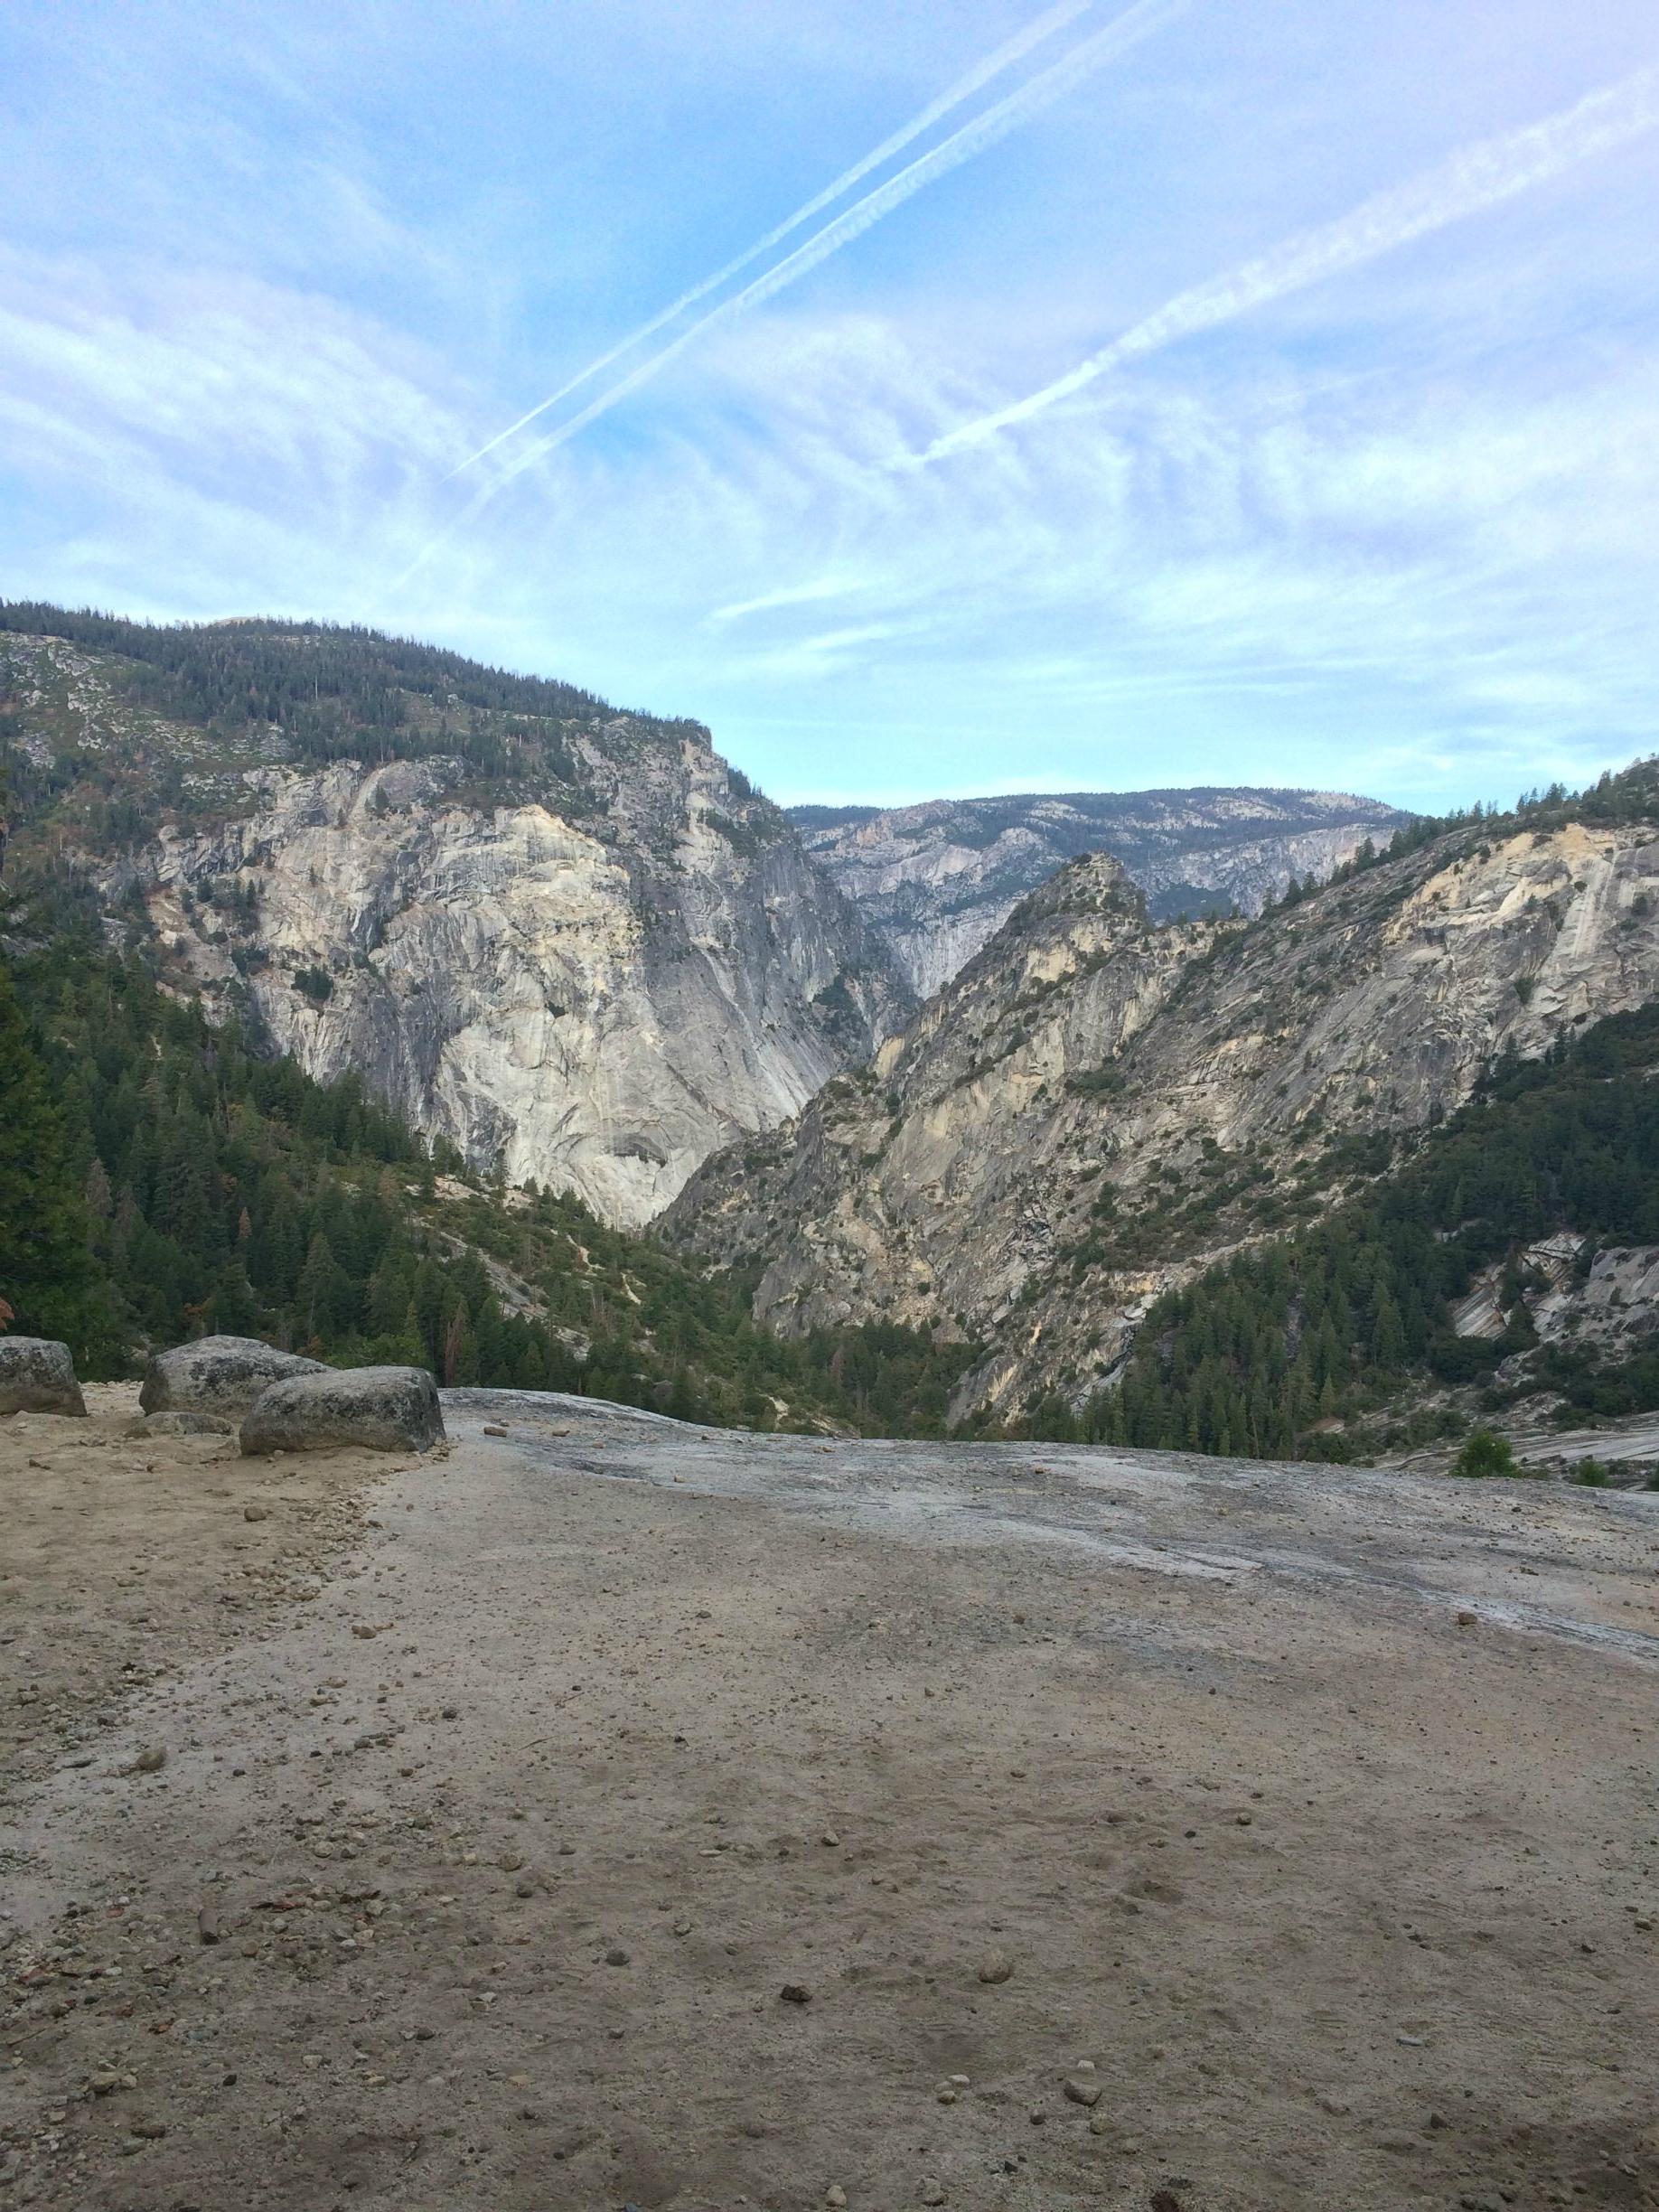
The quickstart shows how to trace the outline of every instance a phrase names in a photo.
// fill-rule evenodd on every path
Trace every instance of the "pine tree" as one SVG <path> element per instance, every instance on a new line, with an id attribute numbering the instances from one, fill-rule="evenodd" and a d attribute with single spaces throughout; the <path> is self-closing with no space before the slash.
<path id="1" fill-rule="evenodd" d="M 96 1365 L 108 1357 L 117 1330 L 113 1302 L 99 1288 L 91 1256 L 82 1180 L 70 1158 L 70 1141 L 39 1047 L 19 1007 L 10 973 L 0 961 L 0 1296 L 13 1310 L 14 1331 L 68 1341 L 79 1365 Z"/>

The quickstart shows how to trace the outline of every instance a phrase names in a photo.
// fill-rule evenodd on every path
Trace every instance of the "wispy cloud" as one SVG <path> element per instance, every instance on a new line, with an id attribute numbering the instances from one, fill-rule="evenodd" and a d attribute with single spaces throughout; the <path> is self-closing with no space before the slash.
<path id="1" fill-rule="evenodd" d="M 739 292 L 722 301 L 552 431 L 536 439 L 502 466 L 388 586 L 388 596 L 396 595 L 440 548 L 467 529 L 508 484 L 569 442 L 661 371 L 714 327 L 728 324 L 792 286 L 930 184 L 996 145 L 1192 5 L 1190 0 L 1135 0 L 1134 5 L 864 197 Z"/>
<path id="2" fill-rule="evenodd" d="M 989 413 L 935 439 L 919 458 L 929 463 L 984 442 L 1072 397 L 1122 366 L 1308 286 L 1363 265 L 1440 229 L 1497 206 L 1595 156 L 1613 152 L 1659 124 L 1659 71 L 1645 70 L 1535 125 L 1466 147 L 1444 163 L 1399 186 L 1373 196 L 1338 220 L 1298 234 L 1223 276 L 1182 292 L 1107 347 L 1021 401 Z"/>
<path id="3" fill-rule="evenodd" d="M 778 295 L 932 183 L 995 145 L 1186 9 L 1191 0 L 1138 0 L 1128 10 L 867 194 L 741 291 L 718 305 L 554 431 L 539 440 L 502 473 L 504 482 L 567 442 L 653 377 L 715 325 L 725 323 Z"/>
<path id="4" fill-rule="evenodd" d="M 826 576 L 773 590 L 713 610 L 707 619 L 711 625 L 724 625 L 762 614 L 835 600 L 858 593 L 864 586 L 858 577 Z"/>
<path id="5" fill-rule="evenodd" d="M 586 383 L 765 255 L 979 91 L 1096 4 L 1094 0 L 1060 0 L 955 81 L 907 122 L 792 213 L 724 266 L 682 293 L 666 307 L 588 363 L 571 379 L 457 464 L 449 476 L 459 475 L 517 435 Z"/>

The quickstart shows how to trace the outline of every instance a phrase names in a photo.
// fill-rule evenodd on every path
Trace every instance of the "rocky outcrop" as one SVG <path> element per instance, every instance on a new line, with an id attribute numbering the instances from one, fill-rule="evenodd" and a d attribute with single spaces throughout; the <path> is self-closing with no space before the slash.
<path id="1" fill-rule="evenodd" d="M 84 1417 L 88 1411 L 68 1345 L 59 1341 L 0 1335 L 0 1415 L 24 1411 Z"/>
<path id="2" fill-rule="evenodd" d="M 453 1142 L 471 1167 L 578 1195 L 610 1223 L 636 1227 L 658 1214 L 711 1149 L 785 1121 L 838 1067 L 863 1057 L 906 1017 L 914 1001 L 888 955 L 807 855 L 785 818 L 721 761 L 700 726 L 614 713 L 578 695 L 546 699 L 552 689 L 383 639 L 232 625 L 192 671 L 186 705 L 215 682 L 219 652 L 246 654 L 249 689 L 277 689 L 304 733 L 312 654 L 323 651 L 345 695 L 335 758 L 305 757 L 273 726 L 162 723 L 133 704 L 134 670 L 64 640 L 0 634 L 0 695 L 19 730 L 20 791 L 42 796 L 23 817 L 24 841 L 88 857 L 115 932 L 145 918 L 177 987 L 198 993 L 215 1019 L 239 1014 L 316 1078 L 354 1074 L 426 1136 Z M 65 757 L 97 773 L 63 796 L 46 771 Z M 136 673 L 152 691 L 164 679 L 142 663 Z M 164 818 L 135 843 L 128 824 Z"/>
<path id="3" fill-rule="evenodd" d="M 243 1454 L 357 1448 L 385 1451 L 425 1450 L 445 1440 L 444 1424 L 436 1383 L 424 1368 L 378 1366 L 295 1376 L 267 1384 L 243 1420 L 239 1439 Z"/>
<path id="4" fill-rule="evenodd" d="M 221 1335 L 205 1337 L 149 1356 L 138 1402 L 146 1415 L 190 1412 L 209 1416 L 231 1425 L 246 1412 L 270 1382 L 286 1377 L 327 1372 L 319 1362 L 274 1348 L 257 1339 Z"/>
<path id="5" fill-rule="evenodd" d="M 1079 1399 L 1110 1376 L 1152 1298 L 1239 1244 L 1303 1222 L 1462 1101 L 1499 1053 L 1535 1055 L 1577 1026 L 1659 996 L 1659 831 L 1643 818 L 1616 824 L 1569 820 L 1541 830 L 1476 823 L 1247 923 L 1152 927 L 1123 871 L 1106 860 L 1073 863 L 1018 910 L 998 936 L 867 1070 L 838 1078 L 782 1137 L 709 1163 L 669 1216 L 668 1232 L 705 1256 L 761 1267 L 756 1315 L 788 1333 L 848 1319 L 887 1319 L 979 1342 L 986 1351 L 957 1404 L 1004 1412 L 1048 1390 Z"/>
<path id="6" fill-rule="evenodd" d="M 1261 909 L 1265 899 L 1283 894 L 1290 876 L 1326 876 L 1369 839 L 1381 848 L 1411 818 L 1386 805 L 1351 794 L 1276 790 L 1200 788 L 1124 793 L 1083 793 L 931 801 L 899 809 L 796 807 L 789 811 L 807 846 L 896 958 L 919 997 L 926 998 L 954 976 L 1005 922 L 1017 903 L 1067 860 L 1097 850 L 1118 859 L 1145 893 L 1153 919 Z"/>

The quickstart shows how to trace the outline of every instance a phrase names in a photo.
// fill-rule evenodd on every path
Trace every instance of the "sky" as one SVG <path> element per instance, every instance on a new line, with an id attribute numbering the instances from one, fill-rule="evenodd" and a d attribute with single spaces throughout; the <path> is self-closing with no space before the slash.
<path id="1" fill-rule="evenodd" d="M 9 0 L 0 15 L 0 593 L 173 621 L 269 612 L 370 623 L 709 725 L 721 749 L 783 802 L 1241 783 L 1356 790 L 1430 811 L 1594 774 L 1659 747 L 1659 37 L 1651 1 L 1143 0 L 553 0 L 312 2 Z"/>

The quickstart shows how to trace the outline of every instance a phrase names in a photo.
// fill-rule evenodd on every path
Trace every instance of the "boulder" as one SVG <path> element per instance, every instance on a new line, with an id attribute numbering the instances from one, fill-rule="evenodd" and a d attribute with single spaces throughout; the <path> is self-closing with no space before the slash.
<path id="1" fill-rule="evenodd" d="M 380 1366 L 349 1370 L 326 1370 L 273 1382 L 262 1392 L 241 1424 L 241 1450 L 246 1454 L 357 1447 L 390 1451 L 422 1450 L 445 1440 L 445 1430 L 436 1383 L 426 1369 Z"/>
<path id="2" fill-rule="evenodd" d="M 133 1426 L 132 1434 L 140 1437 L 232 1436 L 236 1431 L 236 1422 L 230 1417 L 207 1413 L 190 1409 L 176 1409 L 144 1417 Z"/>
<path id="3" fill-rule="evenodd" d="M 211 1336 L 151 1355 L 138 1401 L 145 1414 L 192 1411 L 219 1417 L 234 1425 L 269 1384 L 277 1380 L 329 1372 L 317 1362 L 276 1349 L 258 1340 L 231 1336 Z"/>
<path id="4" fill-rule="evenodd" d="M 86 1417 L 87 1409 L 68 1345 L 61 1342 L 23 1336 L 0 1336 L 0 1414 L 27 1411 Z"/>

